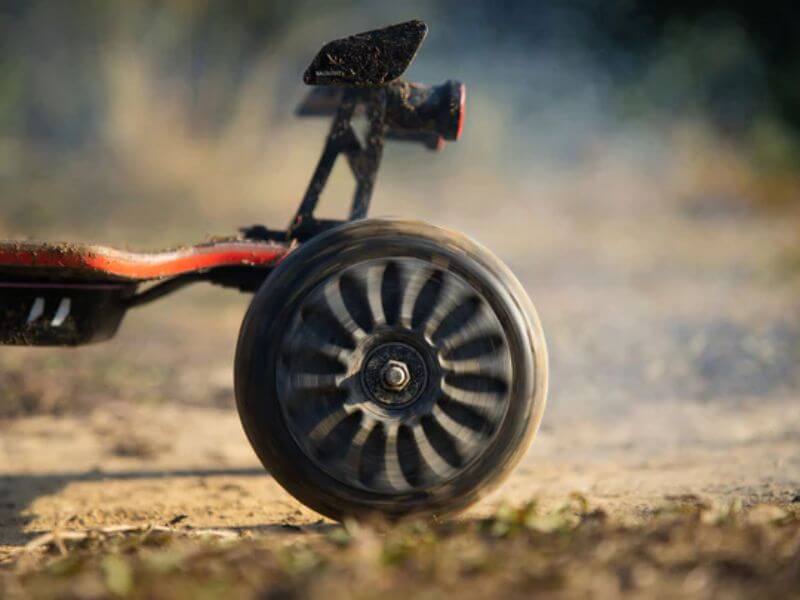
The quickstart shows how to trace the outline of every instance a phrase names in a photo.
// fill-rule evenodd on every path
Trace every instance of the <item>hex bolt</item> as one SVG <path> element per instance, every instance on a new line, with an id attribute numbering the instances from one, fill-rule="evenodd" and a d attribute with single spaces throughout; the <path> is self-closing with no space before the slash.
<path id="1" fill-rule="evenodd" d="M 389 360 L 384 366 L 382 370 L 382 383 L 385 388 L 392 391 L 401 391 L 407 386 L 410 381 L 410 376 L 408 368 L 406 364 L 402 362 L 394 360 Z"/>

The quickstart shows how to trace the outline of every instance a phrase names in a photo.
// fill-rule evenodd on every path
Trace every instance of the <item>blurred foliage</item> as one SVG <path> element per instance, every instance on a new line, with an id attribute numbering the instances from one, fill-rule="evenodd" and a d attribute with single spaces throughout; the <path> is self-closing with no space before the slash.
<path id="1" fill-rule="evenodd" d="M 160 63 L 162 77 L 186 76 L 192 86 L 218 63 L 222 63 L 230 80 L 218 82 L 231 98 L 247 72 L 253 57 L 268 47 L 273 36 L 290 22 L 301 4 L 287 1 L 265 2 L 221 2 L 207 1 L 141 2 L 86 0 L 70 3 L 47 1 L 5 0 L 0 5 L 0 125 L 6 133 L 72 146 L 85 140 L 95 132 L 102 118 L 105 84 L 101 67 L 105 51 L 129 37 L 138 38 L 161 56 L 170 58 Z M 224 113 L 225 105 L 214 107 Z"/>
<path id="2" fill-rule="evenodd" d="M 0 592 L 42 598 L 126 597 L 135 598 L 376 598 L 443 597 L 457 594 L 461 598 L 525 598 L 543 594 L 552 598 L 599 597 L 716 598 L 782 597 L 799 586 L 800 524 L 796 508 L 774 505 L 716 507 L 693 501 L 671 503 L 631 525 L 618 522 L 597 507 L 589 507 L 580 496 L 575 496 L 553 511 L 538 509 L 536 501 L 520 506 L 505 506 L 485 519 L 438 523 L 416 521 L 373 527 L 353 522 L 344 526 L 320 524 L 306 532 L 287 530 L 283 536 L 225 530 L 199 530 L 163 527 L 54 532 L 34 540 L 9 570 L 0 570 Z"/>
<path id="3" fill-rule="evenodd" d="M 766 110 L 772 111 L 796 129 L 800 128 L 800 82 L 795 75 L 800 67 L 800 13 L 795 2 L 754 3 L 747 0 L 718 0 L 659 2 L 652 0 L 627 0 L 620 2 L 601 2 L 593 0 L 571 0 L 537 3 L 509 1 L 478 0 L 458 9 L 463 28 L 502 45 L 512 45 L 537 50 L 556 48 L 567 55 L 579 53 L 588 57 L 591 68 L 606 73 L 619 87 L 633 86 L 654 105 L 671 111 L 704 110 L 722 127 L 732 131 L 747 129 L 754 114 Z M 453 0 L 441 0 L 454 12 L 461 4 Z"/>
<path id="4" fill-rule="evenodd" d="M 354 15 L 379 13 L 394 21 L 409 17 L 414 10 L 436 18 L 438 45 L 458 50 L 472 60 L 488 65 L 512 51 L 535 62 L 536 53 L 557 52 L 566 66 L 576 60 L 603 76 L 622 94 L 618 107 L 635 111 L 656 109 L 668 113 L 700 112 L 709 115 L 722 130 L 735 133 L 748 132 L 758 116 L 766 113 L 796 128 L 800 127 L 800 82 L 795 75 L 800 65 L 797 7 L 787 2 L 763 5 L 742 1 L 721 1 L 657 3 L 652 0 L 630 0 L 612 3 L 589 0 L 538 3 L 482 0 L 465 4 L 451 0 L 424 0 L 401 10 L 376 10 L 365 2 L 263 1 L 185 0 L 82 0 L 68 3 L 51 0 L 1 0 L 0 5 L 0 134 L 74 147 L 94 135 L 102 121 L 107 83 L 101 65 L 107 51 L 131 38 L 160 58 L 159 77 L 183 79 L 191 96 L 196 126 L 218 126 L 232 110 L 232 102 L 260 56 L 273 50 L 300 22 L 339 17 L 344 32 L 362 27 Z M 537 81 L 526 81 L 534 92 Z"/>
<path id="5" fill-rule="evenodd" d="M 34 235 L 110 241 L 133 232 L 145 245 L 194 239 L 197 231 L 213 234 L 252 219 L 278 226 L 288 220 L 289 206 L 302 192 L 325 128 L 287 118 L 303 90 L 298 76 L 320 45 L 328 39 L 414 17 L 428 20 L 432 33 L 408 76 L 432 82 L 446 77 L 466 80 L 470 91 L 467 136 L 482 143 L 463 143 L 430 166 L 413 153 L 419 187 L 428 182 L 435 194 L 445 171 L 483 172 L 494 190 L 500 170 L 519 182 L 540 167 L 552 177 L 551 165 L 576 169 L 602 155 L 662 164 L 686 153 L 674 141 L 688 128 L 714 139 L 697 167 L 702 191 L 780 204 L 796 197 L 799 119 L 797 10 L 787 3 L 762 7 L 743 2 L 659 3 L 649 0 L 563 0 L 559 2 L 414 0 L 404 3 L 334 0 L 263 1 L 187 0 L 0 0 L 0 177 L 4 199 L 0 235 Z M 727 173 L 708 183 L 715 164 L 736 164 L 735 177 Z M 169 236 L 152 227 L 154 213 L 170 228 Z M 405 154 L 393 151 L 392 165 L 401 165 Z M 693 171 L 672 179 L 691 182 Z M 389 183 L 390 170 L 385 168 L 380 181 Z"/>

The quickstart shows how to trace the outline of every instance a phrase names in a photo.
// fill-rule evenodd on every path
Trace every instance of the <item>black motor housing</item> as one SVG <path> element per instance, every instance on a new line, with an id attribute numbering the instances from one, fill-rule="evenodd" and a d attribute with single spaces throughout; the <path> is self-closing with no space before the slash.
<path id="1" fill-rule="evenodd" d="M 392 130 L 422 133 L 437 133 L 443 140 L 456 141 L 460 136 L 463 125 L 465 100 L 465 86 L 458 81 L 450 80 L 442 84 L 433 86 L 398 80 L 386 86 L 387 98 L 386 117 L 387 123 Z"/>
<path id="2" fill-rule="evenodd" d="M 449 80 L 442 84 L 432 86 L 400 80 L 396 80 L 384 87 L 386 95 L 386 135 L 388 139 L 423 143 L 429 149 L 440 149 L 445 141 L 455 141 L 459 138 L 463 129 L 465 113 L 466 87 L 460 81 Z M 297 108 L 297 116 L 334 116 L 341 102 L 344 91 L 342 87 L 321 86 L 313 88 Z"/>
<path id="3" fill-rule="evenodd" d="M 128 307 L 127 301 L 135 291 L 137 284 L 125 282 L 82 282 L 30 280 L 18 277 L 7 277 L 0 280 L 0 345 L 72 346 L 107 340 L 115 334 Z"/>

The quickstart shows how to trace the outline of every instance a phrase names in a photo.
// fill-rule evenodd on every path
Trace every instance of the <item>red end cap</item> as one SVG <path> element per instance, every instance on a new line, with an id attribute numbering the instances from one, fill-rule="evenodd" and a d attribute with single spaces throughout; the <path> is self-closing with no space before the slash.
<path id="1" fill-rule="evenodd" d="M 450 80 L 445 83 L 433 89 L 440 93 L 440 98 L 438 124 L 438 132 L 445 140 L 452 141 L 458 140 L 462 133 L 464 125 L 466 92 L 465 85 L 458 81 Z"/>
<path id="2" fill-rule="evenodd" d="M 465 118 L 466 107 L 466 85 L 460 82 L 458 85 L 459 106 L 457 127 L 455 136 L 455 140 L 458 140 L 461 136 L 463 131 Z"/>

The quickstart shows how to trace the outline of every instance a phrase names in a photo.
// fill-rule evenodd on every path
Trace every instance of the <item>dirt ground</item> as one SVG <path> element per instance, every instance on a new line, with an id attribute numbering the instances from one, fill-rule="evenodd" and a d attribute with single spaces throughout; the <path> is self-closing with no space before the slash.
<path id="1" fill-rule="evenodd" d="M 605 200 L 593 207 L 577 201 L 578 193 L 545 195 L 535 189 L 519 189 L 491 215 L 474 205 L 440 214 L 421 203 L 407 212 L 469 232 L 494 249 L 518 274 L 538 307 L 549 342 L 551 358 L 551 395 L 541 430 L 524 461 L 498 493 L 470 511 L 471 516 L 488 514 L 505 502 L 522 503 L 535 497 L 546 507 L 577 491 L 622 521 L 639 522 L 664 502 L 694 497 L 719 502 L 791 504 L 800 501 L 800 442 L 798 280 L 795 267 L 797 226 L 793 216 L 757 213 L 728 199 L 661 203 Z M 14 561 L 33 538 L 47 531 L 167 523 L 176 518 L 189 527 L 268 531 L 283 526 L 317 524 L 321 518 L 292 499 L 262 470 L 246 442 L 233 406 L 231 364 L 238 325 L 248 298 L 223 290 L 195 289 L 129 315 L 117 339 L 104 345 L 76 350 L 4 349 L 0 430 L 0 562 Z M 510 219 L 512 209 L 526 218 Z"/>
<path id="2" fill-rule="evenodd" d="M 285 525 L 317 524 L 320 517 L 297 503 L 263 472 L 242 436 L 234 411 L 204 408 L 133 408 L 121 406 L 99 409 L 84 417 L 34 417 L 17 420 L 3 431 L 3 461 L 8 466 L 2 475 L 2 558 L 9 560 L 37 535 L 54 530 L 89 529 L 117 525 L 165 524 L 176 518 L 195 528 L 227 528 L 265 531 Z M 572 492 L 582 492 L 590 502 L 622 520 L 636 523 L 657 507 L 695 496 L 703 500 L 790 503 L 798 493 L 798 430 L 800 407 L 786 399 L 791 409 L 781 410 L 780 402 L 741 404 L 736 408 L 747 415 L 748 423 L 715 406 L 688 405 L 675 410 L 651 409 L 635 410 L 613 423 L 591 420 L 564 420 L 563 428 L 545 427 L 526 460 L 497 494 L 471 511 L 472 516 L 485 516 L 505 500 L 517 504 L 536 498 L 545 506 L 557 506 Z M 724 433 L 710 437 L 698 423 L 713 423 Z M 665 435 L 656 423 L 682 430 L 679 436 Z"/>

